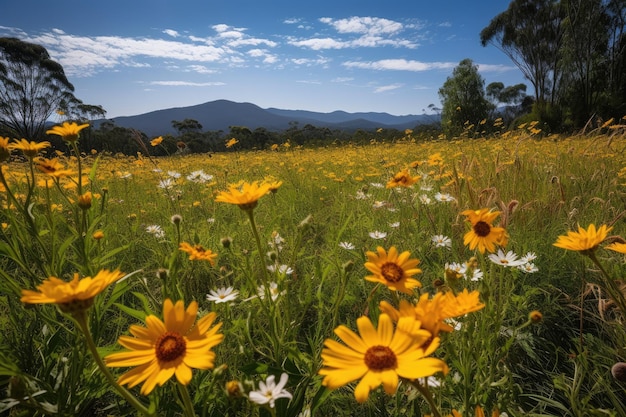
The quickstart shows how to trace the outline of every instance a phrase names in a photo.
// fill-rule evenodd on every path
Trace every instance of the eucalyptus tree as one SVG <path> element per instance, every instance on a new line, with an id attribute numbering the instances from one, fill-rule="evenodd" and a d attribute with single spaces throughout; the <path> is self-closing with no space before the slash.
<path id="1" fill-rule="evenodd" d="M 492 44 L 504 52 L 520 70 L 524 76 L 532 84 L 536 101 L 540 108 L 548 104 L 554 103 L 561 75 L 561 46 L 563 39 L 563 31 L 561 23 L 563 19 L 563 11 L 558 2 L 553 0 L 513 0 L 505 11 L 495 16 L 485 28 L 480 32 L 480 41 L 483 46 Z"/>
<path id="2" fill-rule="evenodd" d="M 466 123 L 477 125 L 482 121 L 487 118 L 494 107 L 487 99 L 485 95 L 485 82 L 478 72 L 478 68 L 471 59 L 464 59 L 455 67 L 451 76 L 447 78 L 443 85 L 439 90 L 439 94 L 442 104 L 441 122 L 444 132 L 451 136 L 457 135 L 462 132 Z"/>
<path id="3" fill-rule="evenodd" d="M 57 111 L 73 115 L 78 120 L 85 110 L 90 114 L 95 113 L 101 115 L 105 113 L 102 107 L 85 105 L 74 96 L 74 87 L 66 77 L 63 67 L 56 61 L 52 60 L 47 50 L 42 46 L 9 37 L 1 37 L 0 42 L 0 128 L 5 134 L 33 140 L 42 139 L 46 128 L 45 124 L 52 114 Z"/>

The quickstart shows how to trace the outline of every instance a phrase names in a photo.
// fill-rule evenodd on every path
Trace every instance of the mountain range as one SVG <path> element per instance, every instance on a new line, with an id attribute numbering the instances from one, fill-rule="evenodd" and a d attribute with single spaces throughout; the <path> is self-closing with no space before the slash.
<path id="1" fill-rule="evenodd" d="M 113 122 L 115 126 L 136 129 L 151 137 L 169 134 L 175 135 L 179 133 L 172 127 L 172 121 L 182 121 L 186 119 L 192 119 L 197 121 L 202 125 L 203 131 L 220 131 L 228 132 L 231 126 L 244 126 L 252 130 L 262 127 L 272 131 L 282 131 L 291 127 L 295 124 L 300 127 L 310 124 L 316 127 L 353 131 L 357 129 L 370 130 L 381 128 L 404 130 L 422 124 L 428 124 L 439 121 L 439 117 L 435 115 L 410 115 L 396 116 L 385 113 L 370 112 L 350 113 L 342 111 L 327 113 L 298 110 L 285 110 L 273 108 L 264 109 L 252 103 L 241 103 L 225 100 L 216 100 L 193 106 L 172 108 L 154 111 L 138 115 L 96 120 L 93 124 L 96 129 L 106 121 Z"/>

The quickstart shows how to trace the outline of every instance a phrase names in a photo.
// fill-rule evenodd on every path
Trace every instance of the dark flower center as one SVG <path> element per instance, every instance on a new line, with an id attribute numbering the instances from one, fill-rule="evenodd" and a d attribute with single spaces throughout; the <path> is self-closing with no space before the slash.
<path id="1" fill-rule="evenodd" d="M 486 222 L 482 221 L 478 221 L 475 225 L 474 223 L 473 229 L 476 235 L 480 237 L 484 237 L 488 236 L 491 230 L 491 226 Z"/>
<path id="2" fill-rule="evenodd" d="M 381 267 L 381 274 L 386 280 L 390 282 L 395 283 L 399 282 L 404 276 L 404 270 L 400 266 L 395 263 L 391 262 L 385 262 Z"/>
<path id="3" fill-rule="evenodd" d="M 167 332 L 160 336 L 155 345 L 155 350 L 157 359 L 162 362 L 167 362 L 175 360 L 182 356 L 186 351 L 186 341 L 178 332 Z"/>
<path id="4" fill-rule="evenodd" d="M 378 345 L 369 348 L 366 352 L 364 358 L 365 363 L 370 370 L 379 371 L 389 369 L 393 369 L 397 367 L 397 358 L 395 354 L 389 347 L 385 346 Z"/>

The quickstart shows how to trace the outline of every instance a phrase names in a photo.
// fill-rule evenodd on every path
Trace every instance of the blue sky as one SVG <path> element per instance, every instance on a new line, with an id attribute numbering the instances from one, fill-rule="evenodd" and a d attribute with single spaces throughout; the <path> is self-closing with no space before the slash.
<path id="1" fill-rule="evenodd" d="M 385 112 L 396 115 L 421 114 L 431 104 L 440 106 L 438 91 L 460 61 L 466 58 L 473 60 L 487 84 L 498 80 L 508 85 L 526 82 L 512 62 L 494 46 L 481 47 L 479 34 L 492 18 L 508 8 L 509 0 L 466 1 L 372 0 L 241 1 L 237 0 L 135 0 L 98 2 L 88 0 L 22 1 L 0 0 L 0 36 L 13 36 L 45 46 L 53 58 L 61 63 L 75 88 L 75 95 L 85 103 L 104 106 L 108 117 L 129 116 L 165 108 L 189 106 L 219 99 L 253 103 L 261 107 L 326 112 L 341 110 L 352 112 Z"/>

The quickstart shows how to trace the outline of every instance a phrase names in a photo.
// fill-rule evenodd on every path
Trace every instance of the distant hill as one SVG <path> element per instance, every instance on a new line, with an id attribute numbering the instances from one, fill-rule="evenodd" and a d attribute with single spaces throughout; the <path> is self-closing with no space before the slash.
<path id="1" fill-rule="evenodd" d="M 388 128 L 402 130 L 435 121 L 434 116 L 424 115 L 413 115 L 395 116 L 385 113 L 349 113 L 342 111 L 323 113 L 300 110 L 284 110 L 272 108 L 263 109 L 256 105 L 249 103 L 239 103 L 226 100 L 218 100 L 192 106 L 164 109 L 133 116 L 117 117 L 111 120 L 117 126 L 136 129 L 143 132 L 150 137 L 155 136 L 178 133 L 172 126 L 171 122 L 175 120 L 193 119 L 199 122 L 203 127 L 203 131 L 229 131 L 231 126 L 244 126 L 253 130 L 262 126 L 271 131 L 282 131 L 287 129 L 296 122 L 300 127 L 309 124 L 318 127 L 327 127 L 333 129 L 346 130 Z M 102 119 L 93 122 L 96 128 L 109 119 Z"/>

